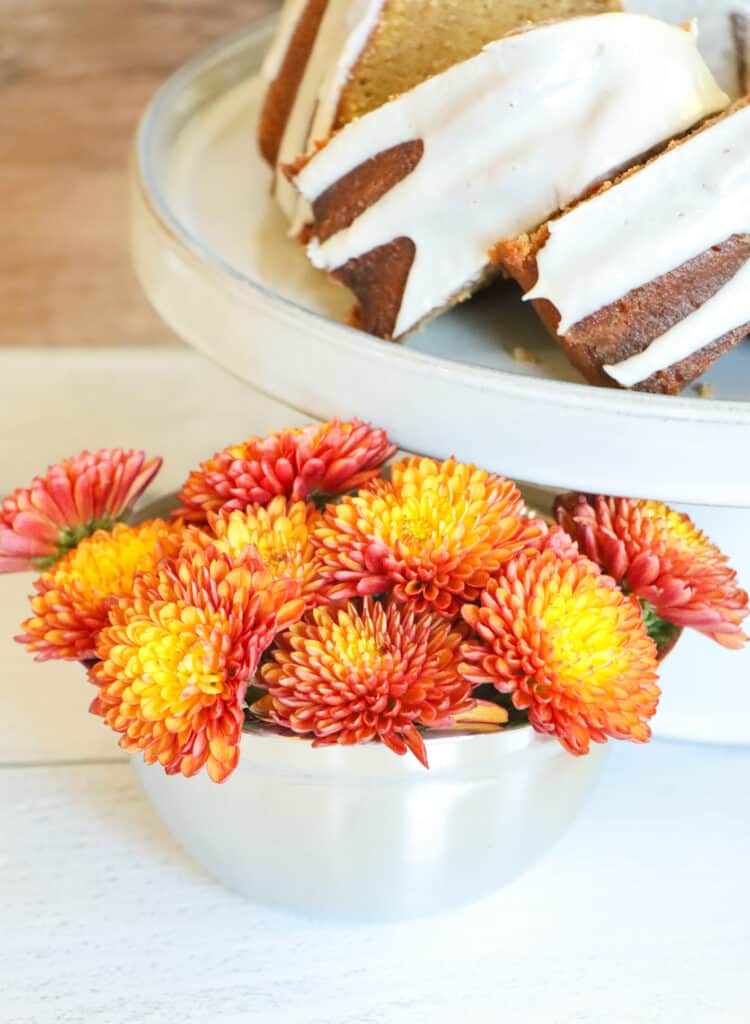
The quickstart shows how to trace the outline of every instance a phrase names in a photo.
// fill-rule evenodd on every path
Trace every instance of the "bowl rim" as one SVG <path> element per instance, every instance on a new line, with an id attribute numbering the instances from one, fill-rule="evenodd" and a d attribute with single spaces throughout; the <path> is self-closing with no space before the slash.
<path id="1" fill-rule="evenodd" d="M 541 764 L 554 759 L 572 768 L 582 762 L 600 762 L 608 752 L 609 744 L 592 743 L 589 755 L 577 758 L 565 750 L 555 737 L 537 733 L 530 724 L 515 726 L 489 733 L 461 734 L 440 733 L 422 734 L 428 750 L 429 765 L 427 769 L 410 753 L 399 756 L 379 741 L 349 745 L 335 744 L 315 747 L 311 737 L 278 732 L 260 722 L 243 728 L 238 766 L 224 785 L 231 785 L 233 779 L 271 777 L 293 779 L 301 784 L 326 784 L 360 786 L 422 783 L 426 785 L 464 780 L 497 780 L 504 767 L 522 757 Z M 158 765 L 147 764 L 139 752 L 130 756 L 137 773 L 151 779 Z M 207 784 L 214 784 L 201 772 L 197 778 Z"/>

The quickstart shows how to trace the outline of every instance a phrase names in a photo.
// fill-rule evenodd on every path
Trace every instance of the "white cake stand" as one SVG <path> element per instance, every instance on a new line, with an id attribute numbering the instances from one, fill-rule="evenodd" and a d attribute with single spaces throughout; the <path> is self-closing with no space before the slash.
<path id="1" fill-rule="evenodd" d="M 140 124 L 133 161 L 132 242 L 136 270 L 146 294 L 164 319 L 189 343 L 259 389 L 316 418 L 361 416 L 383 426 L 403 448 L 444 457 L 451 454 L 514 477 L 550 487 L 641 495 L 693 506 L 690 514 L 729 551 L 746 581 L 750 582 L 750 350 L 746 342 L 712 368 L 704 379 L 714 387 L 715 400 L 700 399 L 695 391 L 677 399 L 597 389 L 583 383 L 509 285 L 499 285 L 442 318 L 401 347 L 374 339 L 343 325 L 352 298 L 310 267 L 301 247 L 286 237 L 284 222 L 269 196 L 270 173 L 256 152 L 254 136 L 259 98 L 257 71 L 274 26 L 270 18 L 204 52 L 176 73 L 157 95 Z M 665 697 L 656 728 L 664 735 L 750 743 L 750 653 L 727 654 L 706 640 L 686 637 L 664 671 Z M 521 348 L 533 362 L 513 359 Z"/>

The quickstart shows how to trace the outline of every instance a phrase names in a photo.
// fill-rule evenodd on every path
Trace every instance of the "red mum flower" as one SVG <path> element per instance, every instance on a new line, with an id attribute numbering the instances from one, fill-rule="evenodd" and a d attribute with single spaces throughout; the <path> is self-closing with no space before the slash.
<path id="1" fill-rule="evenodd" d="M 252 437 L 242 444 L 228 448 L 201 464 L 200 469 L 191 473 L 180 494 L 182 505 L 175 513 L 192 522 L 204 522 L 209 512 L 244 510 L 249 505 L 267 505 L 274 496 L 284 496 L 296 502 L 318 495 L 336 495 L 358 488 L 378 475 L 380 468 L 396 451 L 384 432 L 358 420 L 350 422 L 333 421 L 320 425 L 309 425 L 297 430 L 284 430 L 264 438 Z"/>
<path id="2" fill-rule="evenodd" d="M 101 689 L 90 710 L 104 718 L 113 730 L 122 734 L 119 746 L 131 753 L 143 750 L 146 763 L 159 762 L 169 774 L 195 775 L 204 765 L 213 781 L 223 782 L 237 765 L 244 714 L 243 708 L 248 681 L 256 670 L 261 656 L 279 631 L 297 619 L 304 610 L 297 581 L 274 579 L 266 570 L 255 570 L 250 562 L 240 563 L 210 547 L 200 551 L 193 545 L 173 559 L 164 560 L 155 570 L 137 578 L 131 596 L 119 600 L 110 611 L 110 625 L 100 633 L 96 654 L 101 660 L 91 671 L 91 679 Z"/>
<path id="3" fill-rule="evenodd" d="M 477 633 L 478 642 L 467 645 L 461 671 L 472 686 L 491 682 L 499 691 L 511 693 L 515 707 L 528 710 L 529 720 L 537 731 L 554 734 L 572 754 L 587 754 L 591 740 L 604 743 L 608 737 L 644 742 L 650 738 L 649 721 L 656 711 L 658 700 L 656 649 L 647 632 L 637 601 L 623 594 L 610 577 L 602 575 L 597 566 L 582 556 L 574 560 L 560 559 L 552 550 L 541 553 L 526 551 L 511 562 L 498 580 L 490 581 L 478 605 L 465 606 L 462 616 Z"/>
<path id="4" fill-rule="evenodd" d="M 428 613 L 417 615 L 413 607 L 391 602 L 384 606 L 366 598 L 360 607 L 351 604 L 345 609 L 318 608 L 279 637 L 260 673 L 271 697 L 270 716 L 279 724 L 301 734 L 314 735 L 314 745 L 355 744 L 378 739 L 399 755 L 409 750 L 427 767 L 427 753 L 417 725 L 433 727 L 452 726 L 455 717 L 472 708 L 471 687 L 458 673 L 464 629 Z"/>
<path id="5" fill-rule="evenodd" d="M 557 498 L 556 512 L 559 523 L 578 543 L 583 552 L 624 587 L 652 606 L 660 618 L 679 627 L 692 627 L 728 648 L 741 648 L 747 639 L 740 626 L 748 613 L 748 595 L 738 586 L 735 571 L 730 568 L 727 557 L 698 529 L 689 517 L 655 501 L 569 494 Z"/>
<path id="6" fill-rule="evenodd" d="M 83 538 L 101 529 L 108 530 L 131 510 L 138 498 L 160 470 L 162 459 L 156 458 L 146 461 L 143 451 L 114 449 L 103 449 L 94 453 L 86 452 L 49 467 L 46 475 L 35 477 L 29 488 L 19 489 L 0 503 L 0 573 L 33 569 L 42 570 L 48 568 Z"/>

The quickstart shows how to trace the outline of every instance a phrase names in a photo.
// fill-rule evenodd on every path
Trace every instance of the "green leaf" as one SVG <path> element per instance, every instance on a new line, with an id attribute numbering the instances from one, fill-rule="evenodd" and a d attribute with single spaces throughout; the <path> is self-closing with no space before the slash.
<path id="1" fill-rule="evenodd" d="M 663 651 L 671 646 L 680 631 L 678 627 L 660 617 L 653 606 L 647 601 L 639 599 L 643 616 L 649 635 L 654 642 L 659 652 Z"/>
<path id="2" fill-rule="evenodd" d="M 58 548 L 54 555 L 40 557 L 33 560 L 34 567 L 40 571 L 45 571 L 50 568 L 71 550 L 75 548 L 85 538 L 89 537 L 99 530 L 111 531 L 118 520 L 108 516 L 97 519 L 92 519 L 74 526 L 63 526 L 58 532 Z"/>

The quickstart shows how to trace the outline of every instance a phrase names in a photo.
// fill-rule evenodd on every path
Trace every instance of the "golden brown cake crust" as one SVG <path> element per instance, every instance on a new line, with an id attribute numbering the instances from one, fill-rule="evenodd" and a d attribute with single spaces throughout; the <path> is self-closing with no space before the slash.
<path id="1" fill-rule="evenodd" d="M 258 145 L 265 160 L 272 166 L 276 165 L 279 149 L 316 36 L 326 9 L 328 0 L 307 0 L 307 4 L 292 36 L 279 72 L 269 86 L 265 96 L 258 124 Z"/>
<path id="2" fill-rule="evenodd" d="M 330 275 L 346 286 L 356 295 L 359 305 L 353 320 L 364 330 L 381 338 L 392 339 L 416 248 L 410 238 L 402 237 L 349 261 Z M 322 242 L 346 227 L 413 170 L 422 158 L 424 147 L 422 140 L 414 140 L 393 147 L 378 154 L 349 172 L 318 197 L 313 206 L 314 222 L 313 235 Z"/>
<path id="3" fill-rule="evenodd" d="M 603 369 L 603 365 L 613 365 L 643 351 L 657 338 L 699 308 L 729 282 L 750 258 L 750 235 L 737 234 L 659 278 L 631 291 L 627 295 L 576 324 L 564 336 L 558 335 L 559 312 L 548 299 L 535 300 L 533 304 L 544 325 L 565 351 L 572 363 L 590 383 L 612 387 L 620 387 Z M 720 356 L 740 342 L 750 331 L 749 323 L 710 342 L 690 357 L 648 378 L 632 389 L 656 393 L 677 394 L 698 377 Z M 535 233 L 500 242 L 492 252 L 493 263 L 506 275 L 514 278 L 525 292 L 531 290 L 538 281 L 537 255 L 549 238 L 549 226 L 545 225 Z M 750 97 L 745 97 L 722 114 L 706 121 L 701 127 L 671 143 L 668 149 L 682 145 L 698 132 L 703 132 L 733 113 L 750 104 Z M 640 171 L 647 164 L 641 164 L 595 190 L 594 197 Z"/>
<path id="4" fill-rule="evenodd" d="M 364 330 L 386 340 L 392 340 L 404 292 L 416 251 L 416 247 L 410 238 L 401 237 L 349 261 L 341 267 L 331 273 L 331 277 L 345 285 L 357 296 L 358 304 L 352 316 L 352 323 Z"/>
<path id="5" fill-rule="evenodd" d="M 365 211 L 416 168 L 424 154 L 424 145 L 421 139 L 399 144 L 382 152 L 354 169 L 336 182 L 316 199 L 313 205 L 315 236 L 322 242 L 349 226 Z"/>
<path id="6" fill-rule="evenodd" d="M 534 305 L 544 325 L 559 342 L 572 362 L 587 380 L 594 384 L 615 387 L 619 385 L 603 371 L 603 365 L 613 365 L 645 350 L 650 343 L 699 308 L 729 282 L 750 258 L 750 235 L 736 235 L 665 275 L 634 290 L 616 302 L 598 311 L 572 327 L 565 336 L 558 335 L 559 313 L 552 303 L 544 299 L 535 301 Z M 721 355 L 732 348 L 750 332 L 750 323 L 712 341 L 694 355 L 648 378 L 633 389 L 657 393 L 676 394 L 698 377 Z M 536 284 L 538 276 L 536 256 L 548 237 L 546 226 L 533 236 L 526 236 L 500 246 L 496 252 L 503 270 L 515 278 L 526 292 Z"/>
<path id="7" fill-rule="evenodd" d="M 385 340 L 402 340 L 394 337 L 398 317 L 416 249 L 412 240 L 404 235 L 359 256 L 333 271 L 330 276 L 350 289 L 359 301 L 349 320 L 352 325 Z M 357 167 L 336 182 L 314 202 L 312 236 L 323 242 L 339 231 L 344 229 L 413 170 L 422 158 L 424 147 L 422 140 L 412 140 L 383 151 Z M 453 305 L 464 300 L 497 275 L 499 271 L 489 263 L 475 281 L 469 282 L 457 294 L 446 297 L 445 305 L 432 311 L 409 331 L 410 334 Z M 285 170 L 292 177 L 301 170 L 310 157 L 304 157 Z"/>

